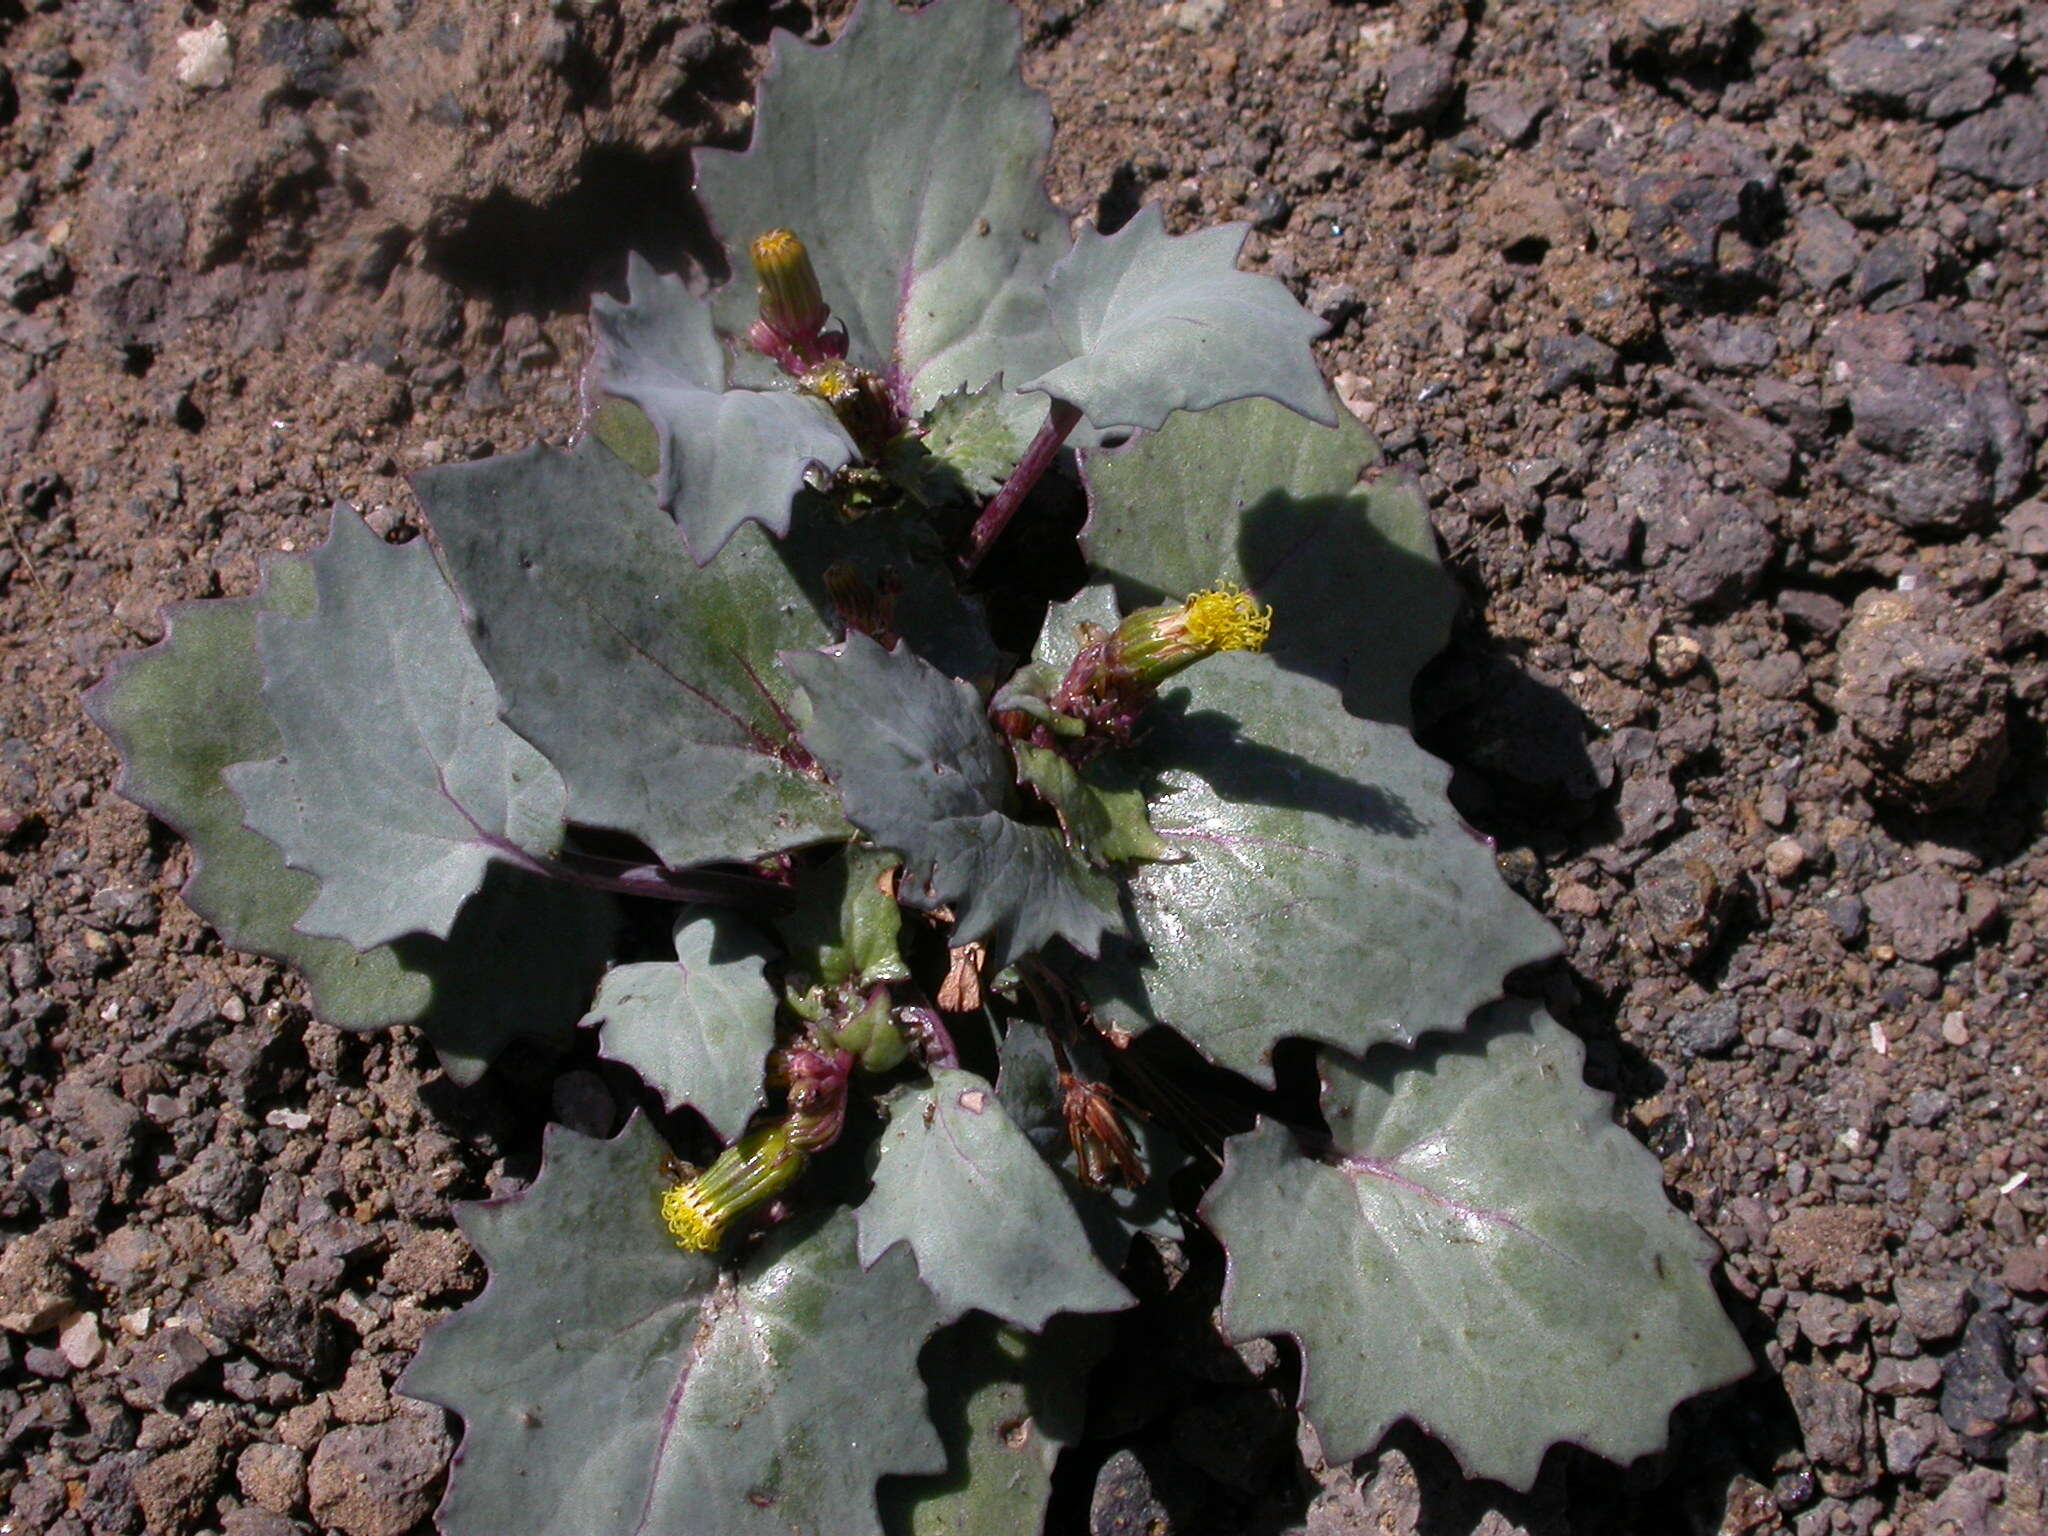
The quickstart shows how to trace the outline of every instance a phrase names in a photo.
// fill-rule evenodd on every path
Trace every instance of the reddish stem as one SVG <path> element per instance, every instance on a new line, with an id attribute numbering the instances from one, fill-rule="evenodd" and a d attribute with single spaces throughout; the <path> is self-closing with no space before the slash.
<path id="1" fill-rule="evenodd" d="M 1054 398 L 1047 419 L 1002 487 L 985 507 L 971 530 L 969 548 L 961 562 L 963 571 L 972 573 L 1003 532 L 1022 503 L 1054 461 L 1063 444 L 1082 418 L 1079 408 Z"/>

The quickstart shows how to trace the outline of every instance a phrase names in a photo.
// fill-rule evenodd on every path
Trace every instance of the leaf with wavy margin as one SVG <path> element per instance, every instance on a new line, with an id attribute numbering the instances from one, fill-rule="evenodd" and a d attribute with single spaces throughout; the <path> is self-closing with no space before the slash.
<path id="1" fill-rule="evenodd" d="M 484 1293 L 430 1330 L 400 1389 L 462 1415 L 466 1429 L 438 1518 L 445 1536 L 617 1536 L 688 1530 L 694 1536 L 877 1536 L 876 1488 L 882 1475 L 939 1473 L 947 1458 L 927 1416 L 916 1356 L 942 1319 L 904 1249 L 861 1267 L 850 1212 L 804 1215 L 773 1231 L 732 1268 L 676 1249 L 659 1216 L 664 1144 L 637 1116 L 610 1142 L 550 1127 L 538 1180 L 515 1198 L 457 1207 L 457 1220 L 491 1271 Z"/>
<path id="2" fill-rule="evenodd" d="M 1068 849 L 1058 830 L 1012 817 L 1012 769 L 972 686 L 943 674 L 902 647 L 886 651 L 866 635 L 854 635 L 833 653 L 784 653 L 782 664 L 804 690 L 813 711 L 803 741 L 832 774 L 849 820 L 904 861 L 900 900 L 924 910 L 952 904 L 958 914 L 952 943 L 987 943 L 994 970 L 1061 937 L 1086 954 L 1117 921 L 1115 884 Z"/>
<path id="3" fill-rule="evenodd" d="M 1583 1046 L 1532 1004 L 1510 1001 L 1484 1011 L 1462 1036 L 1410 1050 L 1377 1049 L 1362 1063 L 1325 1051 L 1323 1105 L 1335 1146 L 1326 1160 L 1304 1157 L 1291 1133 L 1270 1121 L 1228 1143 L 1225 1167 L 1202 1209 L 1229 1254 L 1221 1321 L 1231 1339 L 1289 1333 L 1303 1348 L 1302 1406 L 1333 1465 L 1368 1453 L 1397 1419 L 1410 1418 L 1447 1444 L 1468 1473 L 1528 1489 L 1550 1444 L 1570 1441 L 1623 1463 L 1664 1447 L 1670 1410 L 1683 1399 L 1745 1376 L 1752 1364 L 1709 1281 L 1713 1244 L 1665 1200 L 1658 1160 L 1611 1120 L 1611 1099 L 1582 1084 Z"/>

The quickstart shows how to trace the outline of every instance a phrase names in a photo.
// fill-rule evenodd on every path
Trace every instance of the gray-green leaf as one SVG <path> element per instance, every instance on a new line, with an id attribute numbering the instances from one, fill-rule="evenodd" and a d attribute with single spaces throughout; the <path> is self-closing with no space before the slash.
<path id="1" fill-rule="evenodd" d="M 1334 689 L 1256 656 L 1233 652 L 1203 661 L 1178 678 L 1148 713 L 1134 756 L 1148 780 L 1153 825 L 1181 858 L 1135 866 L 1127 879 L 1130 907 L 1146 949 L 1115 941 L 1080 978 L 1101 1017 L 1134 1029 L 1169 1023 L 1218 1063 L 1270 1085 L 1272 1047 L 1283 1037 L 1304 1036 L 1354 1051 L 1462 1026 L 1473 1009 L 1498 996 L 1508 971 L 1557 953 L 1552 929 L 1502 881 L 1488 846 L 1459 820 L 1444 795 L 1450 771 L 1399 729 L 1347 715 Z"/>
<path id="2" fill-rule="evenodd" d="M 928 505 L 973 497 L 987 498 L 997 490 L 1021 456 L 1024 446 L 1013 429 L 999 379 L 978 391 L 957 390 L 940 399 L 925 417 L 923 438 L 915 445 L 920 455 L 919 472 L 909 480 L 911 490 Z"/>
<path id="3" fill-rule="evenodd" d="M 1063 359 L 1045 307 L 1046 279 L 1066 243 L 1064 222 L 1042 187 L 1052 125 L 1044 100 L 1018 77 L 1018 17 L 1002 0 L 940 0 L 915 12 L 887 2 L 862 5 L 833 44 L 814 48 L 785 33 L 776 36 L 748 150 L 698 152 L 696 188 L 713 224 L 735 253 L 768 229 L 792 228 L 808 246 L 826 300 L 849 332 L 851 361 L 902 380 L 908 408 L 918 414 L 961 385 L 976 390 L 1001 371 L 1016 379 L 1039 373 Z M 722 330 L 740 335 L 756 314 L 755 284 L 743 271 L 713 299 Z M 1040 402 L 1028 401 L 1011 427 L 1027 437 L 1045 411 Z"/>
<path id="4" fill-rule="evenodd" d="M 458 1207 L 458 1220 L 492 1271 L 486 1292 L 430 1331 L 401 1388 L 463 1415 L 467 1429 L 438 1522 L 447 1536 L 621 1536 L 640 1531 L 685 1531 L 715 1536 L 875 1536 L 878 1477 L 936 1472 L 946 1464 L 941 1443 L 927 1420 L 916 1354 L 941 1319 L 904 1251 L 862 1269 L 849 1213 L 801 1218 L 774 1232 L 732 1272 L 675 1248 L 658 1215 L 663 1144 L 639 1118 L 608 1143 L 551 1128 L 539 1180 L 516 1199 Z"/>
<path id="5" fill-rule="evenodd" d="M 865 635 L 853 635 L 836 653 L 784 654 L 783 663 L 813 705 L 804 743 L 832 773 L 849 819 L 904 862 L 901 900 L 925 909 L 951 903 L 957 914 L 954 944 L 984 941 L 994 970 L 1061 937 L 1088 954 L 1117 922 L 1115 884 L 1070 851 L 1055 828 L 1021 822 L 1008 814 L 1012 772 L 973 687 L 946 676 L 902 647 L 887 651 Z"/>
<path id="6" fill-rule="evenodd" d="M 1324 328 L 1275 279 L 1238 270 L 1235 263 L 1247 229 L 1235 224 L 1169 237 L 1158 204 L 1150 204 L 1112 236 L 1085 229 L 1052 274 L 1047 298 L 1067 357 L 1017 387 L 1071 403 L 1095 429 L 1158 429 L 1175 410 L 1197 411 L 1250 396 L 1265 397 L 1326 425 L 1335 421 L 1334 408 L 1308 343 Z"/>
<path id="7" fill-rule="evenodd" d="M 709 562 L 744 522 L 752 519 L 779 536 L 788 531 L 791 503 L 812 466 L 835 472 L 857 455 L 853 442 L 824 401 L 791 388 L 727 389 L 726 354 L 713 329 L 710 309 L 673 275 L 659 275 L 636 254 L 628 259 L 628 303 L 600 295 L 593 300 L 592 319 L 598 342 L 596 377 L 601 389 L 640 405 L 659 433 L 660 457 L 656 478 L 660 505 L 672 514 L 697 562 Z"/>
<path id="8" fill-rule="evenodd" d="M 444 937 L 493 858 L 552 851 L 562 831 L 563 784 L 546 760 L 498 719 L 496 690 L 465 634 L 459 609 L 423 541 L 395 547 L 383 543 L 348 509 L 340 508 L 327 542 L 310 557 L 318 594 L 312 614 L 266 613 L 257 626 L 265 676 L 262 699 L 283 740 L 281 757 L 229 767 L 224 779 L 243 803 L 249 827 L 279 845 L 289 866 L 315 876 L 321 889 L 296 922 L 301 931 L 368 949 L 414 931 Z"/>
<path id="9" fill-rule="evenodd" d="M 878 1491 L 885 1527 L 894 1536 L 1031 1536 L 1042 1529 L 1059 1451 L 1081 1437 L 1089 1372 L 1109 1344 L 1109 1323 L 1097 1316 L 1057 1316 L 1036 1336 L 976 1313 L 941 1331 L 925 1349 L 920 1365 L 931 1392 L 931 1414 L 947 1449 L 948 1471 L 941 1477 L 884 1479 Z"/>
<path id="10" fill-rule="evenodd" d="M 801 767 L 773 655 L 781 648 L 819 645 L 832 638 L 765 533 L 743 529 L 714 566 L 699 569 L 681 548 L 645 481 L 602 445 L 587 437 L 568 453 L 543 446 L 522 453 L 423 472 L 415 481 L 509 724 L 547 756 L 567 782 L 569 819 L 638 836 L 671 866 L 757 857 L 846 834 L 829 789 Z"/>
<path id="11" fill-rule="evenodd" d="M 864 988 L 878 983 L 907 980 L 911 974 L 900 953 L 901 908 L 881 887 L 881 881 L 899 862 L 892 855 L 862 845 L 850 845 L 837 857 L 804 875 L 796 908 L 776 923 L 788 949 L 791 974 L 830 989 L 849 983 Z"/>
<path id="12" fill-rule="evenodd" d="M 1409 696 L 1415 673 L 1445 644 L 1457 600 L 1440 567 L 1423 497 L 1408 471 L 1377 469 L 1380 448 L 1353 416 L 1343 411 L 1335 428 L 1318 425 L 1267 401 L 1252 400 L 1170 418 L 1162 429 L 1116 450 L 1083 456 L 1091 513 L 1082 541 L 1095 571 L 1112 582 L 1127 609 L 1173 598 L 1226 581 L 1249 588 L 1275 611 L 1268 651 L 1280 664 L 1340 687 L 1347 709 L 1367 718 L 1405 725 L 1411 718 Z"/>
<path id="13" fill-rule="evenodd" d="M 233 947 L 291 963 L 305 975 L 314 1014 L 334 1027 L 359 1031 L 418 1021 L 454 1081 L 473 1082 L 507 1041 L 522 1035 L 556 1047 L 567 1043 L 608 953 L 617 915 L 611 898 L 549 882 L 501 864 L 493 866 L 445 940 L 415 934 L 362 953 L 339 941 L 307 937 L 293 926 L 319 889 L 312 877 L 286 867 L 276 845 L 243 826 L 243 810 L 221 775 L 229 765 L 275 756 L 283 744 L 262 702 L 255 624 L 260 613 L 311 614 L 315 588 L 306 556 L 274 558 L 255 596 L 178 605 L 168 612 L 166 637 L 157 647 L 122 658 L 86 699 L 87 712 L 115 743 L 123 762 L 118 790 L 187 838 L 194 863 L 183 897 Z"/>
<path id="14" fill-rule="evenodd" d="M 763 935 L 734 913 L 699 910 L 679 916 L 674 927 L 675 961 L 638 963 L 618 967 L 606 975 L 584 1025 L 602 1027 L 602 1053 L 635 1069 L 671 1109 L 685 1103 L 697 1109 L 724 1140 L 735 1141 L 762 1100 L 765 1057 L 774 1043 L 777 996 L 764 973 L 770 947 Z"/>
<path id="15" fill-rule="evenodd" d="M 1004 1109 L 991 1085 L 972 1072 L 940 1069 L 924 1087 L 904 1089 L 891 1099 L 871 1194 L 857 1212 L 862 1260 L 869 1263 L 900 1240 L 914 1252 L 921 1277 L 953 1318 L 975 1308 L 1035 1332 L 1055 1313 L 1116 1311 L 1133 1304 L 1133 1298 L 1097 1260 L 1088 1235 L 1063 1186 Z"/>
<path id="16" fill-rule="evenodd" d="M 1610 1100 L 1582 1085 L 1583 1047 L 1531 1004 L 1506 1002 L 1479 1015 L 1465 1035 L 1410 1051 L 1376 1050 L 1362 1064 L 1325 1052 L 1323 1102 L 1336 1147 L 1328 1162 L 1304 1159 L 1289 1132 L 1269 1121 L 1230 1142 L 1225 1168 L 1203 1208 L 1230 1255 L 1222 1321 L 1231 1338 L 1291 1333 L 1304 1350 L 1303 1406 L 1333 1464 L 1366 1453 L 1398 1418 L 1411 1418 L 1447 1444 L 1468 1473 L 1527 1489 L 1549 1444 L 1567 1440 L 1623 1462 L 1664 1446 L 1668 1413 L 1682 1399 L 1746 1375 L 1751 1361 L 1708 1281 L 1713 1245 L 1664 1199 L 1658 1161 L 1610 1119 Z"/>

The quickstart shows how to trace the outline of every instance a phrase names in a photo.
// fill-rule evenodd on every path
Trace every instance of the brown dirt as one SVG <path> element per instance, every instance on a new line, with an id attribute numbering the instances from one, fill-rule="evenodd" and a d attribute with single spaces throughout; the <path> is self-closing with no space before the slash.
<path id="1" fill-rule="evenodd" d="M 1567 962 L 1530 982 L 1580 1032 L 1682 1201 L 1727 1248 L 1726 1291 L 1761 1367 L 1749 1384 L 1680 1412 L 1673 1452 L 1627 1472 L 1559 1452 L 1530 1497 L 1457 1485 L 1445 1454 L 1414 1433 L 1347 1473 L 1276 1458 L 1225 1488 L 1204 1458 L 1257 1437 L 1268 1396 L 1228 1382 L 1158 1403 L 1074 1454 L 1055 1529 L 1086 1529 L 1096 1469 L 1178 1533 L 1243 1530 L 1939 1532 L 2047 1530 L 2045 1143 L 2043 729 L 2048 382 L 2046 22 L 2018 4 L 1649 0 L 1473 6 L 1043 0 L 1027 5 L 1028 72 L 1058 113 L 1054 195 L 1110 223 L 1157 199 L 1174 225 L 1251 220 L 1249 257 L 1337 323 L 1324 362 L 1348 401 L 1425 480 L 1469 619 L 1417 692 L 1425 742 L 1458 764 L 1460 808 L 1501 843 L 1504 869 L 1569 937 Z M 0 990 L 0 1299 L 57 1298 L 0 1341 L 0 1529 L 42 1532 L 400 1530 L 429 1506 L 447 1436 L 387 1393 L 427 1320 L 477 1284 L 446 1205 L 529 1176 L 540 1110 L 576 1113 L 592 1082 L 519 1060 L 459 1093 L 411 1032 L 348 1038 L 307 1020 L 294 979 L 226 953 L 175 899 L 185 851 L 109 790 L 114 764 L 77 702 L 114 654 L 157 637 L 164 602 L 248 590 L 259 552 L 316 540 L 336 499 L 398 537 L 413 518 L 405 472 L 571 430 L 591 291 L 619 281 L 627 249 L 687 268 L 703 248 L 683 190 L 688 146 L 740 141 L 767 23 L 829 27 L 845 7 L 616 0 L 161 4 L 0 0 L 0 635 L 0 915 L 9 961 Z M 177 35 L 218 18 L 235 43 L 228 85 L 200 93 L 177 81 Z M 370 1458 L 392 1481 L 363 1495 L 350 1458 Z M 1284 1387 L 1285 1351 L 1245 1362 Z"/>

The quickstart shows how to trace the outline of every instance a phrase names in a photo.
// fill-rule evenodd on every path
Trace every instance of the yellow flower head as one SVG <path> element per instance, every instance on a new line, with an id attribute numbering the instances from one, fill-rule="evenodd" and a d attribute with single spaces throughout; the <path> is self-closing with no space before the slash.
<path id="1" fill-rule="evenodd" d="M 661 1217 L 680 1248 L 707 1253 L 719 1247 L 735 1219 L 777 1197 L 802 1171 L 808 1159 L 794 1139 L 795 1129 L 787 1121 L 758 1126 L 728 1148 L 704 1171 L 669 1188 L 661 1201 Z"/>
<path id="2" fill-rule="evenodd" d="M 1192 594 L 1186 600 L 1185 628 L 1189 639 L 1211 652 L 1262 650 L 1271 632 L 1272 609 L 1259 607 L 1243 589 L 1227 583 L 1212 589 Z"/>
<path id="3" fill-rule="evenodd" d="M 680 1249 L 696 1252 L 713 1252 L 722 1241 L 729 1219 L 718 1212 L 694 1180 L 673 1186 L 662 1196 L 661 1211 L 664 1222 Z"/>

